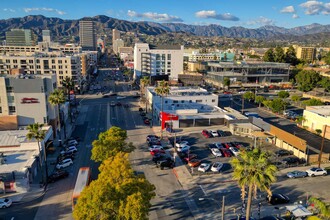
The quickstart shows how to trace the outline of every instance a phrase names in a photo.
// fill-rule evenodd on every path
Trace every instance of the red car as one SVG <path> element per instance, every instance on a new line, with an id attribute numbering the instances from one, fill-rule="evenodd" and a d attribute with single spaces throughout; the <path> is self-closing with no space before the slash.
<path id="1" fill-rule="evenodd" d="M 150 150 L 150 154 L 153 156 L 157 154 L 165 154 L 166 153 L 165 150 L 156 149 L 151 151 Z"/>
<path id="2" fill-rule="evenodd" d="M 203 136 L 207 138 L 210 138 L 211 136 L 212 135 L 208 132 L 210 131 L 204 130 L 203 129 L 202 134 Z"/>
<path id="3" fill-rule="evenodd" d="M 231 157 L 232 155 L 229 149 L 225 148 L 222 148 L 220 149 L 223 154 L 224 157 Z"/>
<path id="4" fill-rule="evenodd" d="M 195 159 L 193 159 L 189 161 L 188 164 L 190 167 L 196 167 L 200 165 L 201 164 L 201 160 Z"/>
<path id="5" fill-rule="evenodd" d="M 184 161 L 188 162 L 187 163 L 193 159 L 196 159 L 197 157 L 197 155 L 195 154 L 188 154 L 190 155 L 186 157 L 185 156 Z"/>

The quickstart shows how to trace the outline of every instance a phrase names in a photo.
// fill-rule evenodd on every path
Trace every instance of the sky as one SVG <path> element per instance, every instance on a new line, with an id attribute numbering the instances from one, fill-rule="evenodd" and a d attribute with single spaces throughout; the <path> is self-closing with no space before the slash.
<path id="1" fill-rule="evenodd" d="M 83 17 L 90 17 L 98 15 L 104 15 L 119 19 L 131 21 L 151 21 L 161 23 L 173 23 L 171 22 L 200 25 L 218 24 L 226 27 L 237 26 L 242 26 L 248 28 L 255 28 L 267 25 L 273 25 L 281 27 L 289 28 L 317 23 L 322 24 L 330 24 L 330 1 L 272 0 L 169 0 L 0 0 L 0 19 L 5 19 L 30 15 L 43 15 L 47 17 L 57 17 L 63 19 L 79 19 Z"/>

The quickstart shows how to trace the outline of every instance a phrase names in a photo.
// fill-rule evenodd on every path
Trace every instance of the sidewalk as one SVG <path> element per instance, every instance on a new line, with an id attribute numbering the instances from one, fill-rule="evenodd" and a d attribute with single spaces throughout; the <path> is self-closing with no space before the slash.
<path id="1" fill-rule="evenodd" d="M 28 192 L 16 193 L 11 193 L 1 194 L 0 198 L 8 198 L 12 200 L 14 204 L 15 203 L 23 203 L 30 202 L 34 200 L 39 198 L 44 195 L 46 191 L 46 187 L 39 186 L 41 185 L 39 184 L 30 184 L 30 188 Z"/>

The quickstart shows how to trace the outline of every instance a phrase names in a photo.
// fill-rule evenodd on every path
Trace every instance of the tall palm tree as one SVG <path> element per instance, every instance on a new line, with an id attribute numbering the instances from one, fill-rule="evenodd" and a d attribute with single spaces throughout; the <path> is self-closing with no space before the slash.
<path id="1" fill-rule="evenodd" d="M 145 87 L 150 85 L 150 78 L 148 76 L 144 76 L 141 80 L 140 78 L 141 92 L 141 94 L 143 90 L 144 92 Z"/>
<path id="2" fill-rule="evenodd" d="M 43 164 L 41 153 L 41 148 L 40 143 L 45 137 L 46 131 L 44 130 L 42 130 L 43 125 L 38 123 L 36 123 L 28 125 L 27 130 L 28 128 L 28 132 L 26 136 L 28 140 L 35 139 L 37 140 L 39 153 L 39 159 L 42 176 L 42 181 L 44 181 Z M 45 160 L 46 176 L 46 181 L 47 183 L 48 174 L 48 170 L 46 154 L 45 149 L 43 149 L 44 156 L 43 157 L 44 162 Z"/>
<path id="3" fill-rule="evenodd" d="M 246 212 L 246 219 L 250 219 L 251 210 L 252 196 L 256 197 L 257 190 L 266 191 L 270 195 L 272 194 L 270 189 L 270 185 L 276 181 L 275 175 L 277 171 L 277 167 L 274 165 L 272 165 L 268 159 L 269 157 L 268 153 L 260 150 L 259 148 L 255 148 L 254 150 L 250 151 L 242 151 L 239 157 L 233 158 L 230 162 L 234 170 L 233 175 L 233 179 L 236 180 L 242 192 L 242 200 L 244 201 L 246 194 L 246 186 L 248 189 L 248 196 Z"/>
<path id="4" fill-rule="evenodd" d="M 328 204 L 319 199 L 314 197 L 310 197 L 309 200 L 310 203 L 313 204 L 313 205 L 317 211 L 318 216 L 322 218 L 320 219 L 330 219 L 330 204 Z"/>
<path id="5" fill-rule="evenodd" d="M 65 98 L 63 90 L 55 89 L 50 95 L 48 99 L 49 103 L 54 106 L 57 105 L 58 109 L 58 112 L 59 126 L 61 129 L 61 122 L 60 105 L 64 103 L 65 103 Z M 63 117 L 64 134 L 64 138 L 66 138 L 66 136 L 65 121 Z"/>
<path id="6" fill-rule="evenodd" d="M 68 100 L 70 100 L 70 91 L 74 89 L 74 87 L 75 83 L 74 83 L 73 79 L 67 76 L 62 82 L 63 87 L 67 89 L 66 90 L 68 96 Z"/>
<path id="7" fill-rule="evenodd" d="M 156 88 L 155 89 L 156 94 L 160 96 L 161 96 L 161 112 L 163 112 L 163 100 L 164 96 L 169 94 L 170 92 L 170 88 L 167 81 L 163 80 L 159 82 L 158 83 L 158 84 Z M 163 129 L 161 129 L 161 139 L 163 136 Z"/>

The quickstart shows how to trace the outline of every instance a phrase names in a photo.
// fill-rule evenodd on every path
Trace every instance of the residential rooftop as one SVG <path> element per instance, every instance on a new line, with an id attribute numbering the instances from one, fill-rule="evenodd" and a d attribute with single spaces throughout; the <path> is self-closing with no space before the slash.
<path id="1" fill-rule="evenodd" d="M 6 152 L 3 154 L 4 158 L 3 164 L 0 164 L 0 174 L 13 173 L 11 172 L 21 173 L 19 172 L 24 173 L 26 169 L 31 167 L 38 153 L 36 150 L 27 150 L 29 151 L 24 151 Z"/>
<path id="2" fill-rule="evenodd" d="M 325 105 L 321 106 L 308 106 L 306 109 L 307 111 L 312 112 L 319 115 L 323 117 L 330 117 L 330 106 L 328 105 Z"/>
<path id="3" fill-rule="evenodd" d="M 198 87 L 170 87 L 170 93 L 166 96 L 195 96 L 210 95 L 217 96 L 213 94 L 202 88 Z M 156 95 L 155 91 L 155 87 L 148 87 L 148 90 L 154 94 L 152 95 Z"/>

